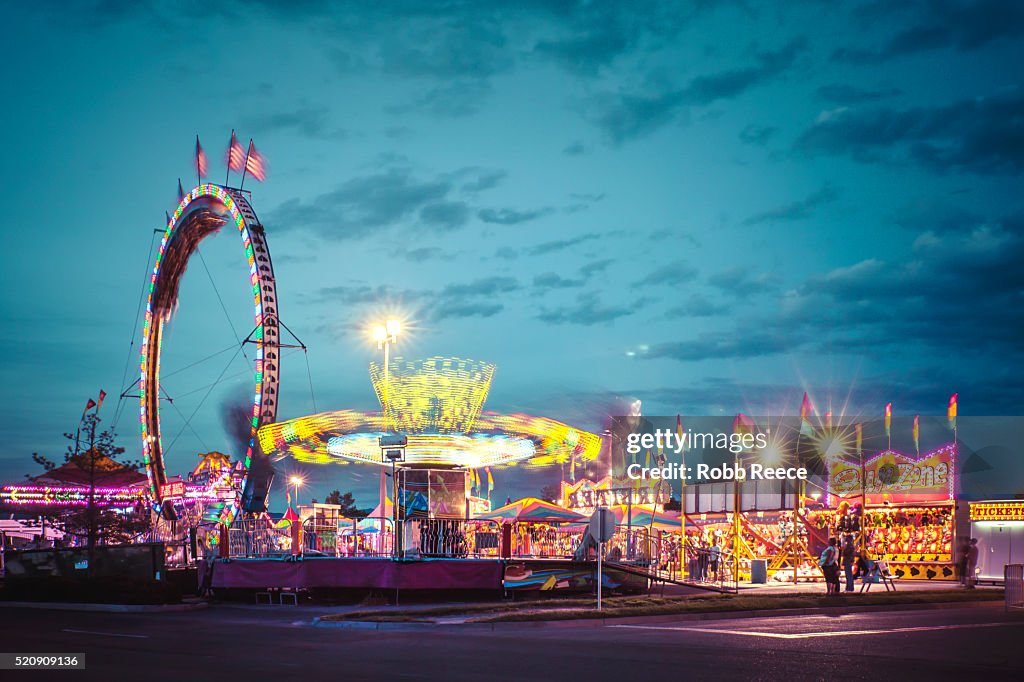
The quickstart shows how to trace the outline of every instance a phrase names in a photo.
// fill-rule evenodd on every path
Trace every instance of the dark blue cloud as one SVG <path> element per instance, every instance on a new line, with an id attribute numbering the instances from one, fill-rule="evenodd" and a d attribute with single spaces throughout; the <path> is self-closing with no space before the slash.
<path id="1" fill-rule="evenodd" d="M 503 208 L 501 209 L 483 209 L 478 212 L 478 217 L 484 222 L 505 225 L 513 225 L 532 221 L 552 213 L 553 209 L 549 208 L 534 209 L 528 210 L 520 210 L 509 208 Z"/>
<path id="2" fill-rule="evenodd" d="M 602 302 L 598 293 L 592 291 L 579 294 L 572 304 L 553 307 L 542 307 L 541 312 L 535 317 L 543 322 L 555 325 L 568 324 L 586 326 L 611 322 L 619 318 L 632 315 L 646 303 L 646 299 L 636 301 L 630 305 L 609 305 Z"/>
<path id="3" fill-rule="evenodd" d="M 766 223 L 803 220 L 810 218 L 818 207 L 832 203 L 837 200 L 839 195 L 837 190 L 829 184 L 820 189 L 803 199 L 761 212 L 754 214 L 743 221 L 743 225 L 749 226 Z"/>
<path id="4" fill-rule="evenodd" d="M 695 106 L 706 106 L 721 100 L 734 98 L 755 87 L 764 84 L 789 69 L 806 48 L 806 39 L 797 38 L 777 50 L 760 52 L 752 65 L 724 70 L 693 78 L 686 86 L 676 89 L 660 90 L 653 93 L 625 93 L 603 96 L 592 103 L 595 113 L 588 114 L 613 142 L 618 143 L 646 135 L 675 120 L 682 110 Z"/>
<path id="5" fill-rule="evenodd" d="M 1017 38 L 1024 34 L 1024 4 L 999 0 L 931 0 L 927 2 L 907 3 L 871 3 L 859 12 L 866 26 L 877 27 L 876 21 L 892 18 L 909 22 L 908 26 L 897 31 L 880 48 L 844 47 L 836 49 L 831 57 L 837 61 L 873 64 L 890 59 L 942 49 L 965 51 L 976 50 L 999 40 Z M 904 16 L 908 13 L 913 15 L 908 19 Z"/>
<path id="6" fill-rule="evenodd" d="M 801 135 L 796 144 L 797 149 L 805 152 L 847 155 L 863 162 L 882 163 L 912 162 L 939 174 L 952 171 L 985 174 L 1019 174 L 1024 167 L 1024 93 L 1016 88 L 1011 91 L 973 99 L 965 99 L 942 105 L 909 107 L 904 109 L 882 108 L 835 111 L 823 117 Z"/>

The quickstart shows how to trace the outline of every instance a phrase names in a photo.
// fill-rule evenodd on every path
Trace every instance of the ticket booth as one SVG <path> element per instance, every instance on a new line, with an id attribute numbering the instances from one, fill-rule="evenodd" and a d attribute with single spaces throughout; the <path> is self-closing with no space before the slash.
<path id="1" fill-rule="evenodd" d="M 1004 578 L 1004 567 L 1008 564 L 1024 564 L 1024 500 L 989 500 L 970 503 L 971 537 L 978 539 L 978 564 L 977 580 L 984 582 L 1002 582 Z"/>

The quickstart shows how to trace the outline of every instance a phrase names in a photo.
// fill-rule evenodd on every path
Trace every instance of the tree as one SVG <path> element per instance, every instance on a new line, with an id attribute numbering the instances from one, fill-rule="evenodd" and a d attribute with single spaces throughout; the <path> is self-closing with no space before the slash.
<path id="1" fill-rule="evenodd" d="M 560 485 L 552 483 L 549 483 L 542 487 L 539 493 L 540 499 L 549 502 L 555 502 L 556 504 L 561 502 L 561 494 Z"/>
<path id="2" fill-rule="evenodd" d="M 349 492 L 342 493 L 336 489 L 328 494 L 325 499 L 325 503 L 338 505 L 342 508 L 339 511 L 340 515 L 347 517 L 357 516 L 359 514 L 353 494 Z"/>
<path id="3" fill-rule="evenodd" d="M 90 556 L 89 569 L 92 570 L 94 548 L 99 541 L 110 543 L 124 543 L 132 540 L 149 529 L 151 522 L 149 510 L 143 505 L 129 513 L 120 514 L 111 510 L 103 510 L 96 506 L 94 496 L 95 487 L 102 485 L 105 478 L 125 469 L 137 471 L 145 465 L 142 461 L 117 462 L 117 458 L 125 452 L 125 448 L 115 445 L 116 436 L 112 430 L 104 430 L 97 434 L 97 429 L 101 421 L 98 415 L 94 412 L 87 414 L 77 432 L 62 434 L 70 441 L 64 456 L 64 463 L 73 465 L 86 474 L 84 485 L 90 489 L 88 504 L 84 509 L 65 512 L 56 517 L 63 525 L 66 532 L 87 538 Z M 32 459 L 48 473 L 57 469 L 57 463 L 38 453 L 33 453 Z M 88 439 L 87 443 L 82 442 L 83 435 Z"/>

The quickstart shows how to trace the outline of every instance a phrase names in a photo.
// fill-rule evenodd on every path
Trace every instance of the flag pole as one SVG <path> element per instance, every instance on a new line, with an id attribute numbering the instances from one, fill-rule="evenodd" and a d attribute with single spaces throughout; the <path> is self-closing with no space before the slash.
<path id="1" fill-rule="evenodd" d="M 249 145 L 246 154 L 245 161 L 243 167 L 241 182 L 239 188 L 240 190 L 244 188 L 244 183 L 248 167 L 249 157 L 253 147 L 253 141 L 250 137 Z"/>
<path id="2" fill-rule="evenodd" d="M 225 186 L 227 186 L 229 181 L 229 176 L 231 168 L 230 158 L 231 148 L 231 143 L 229 143 L 228 161 L 227 165 L 225 181 Z M 235 131 L 233 128 L 232 131 L 231 142 L 233 142 L 235 138 Z"/>
<path id="3" fill-rule="evenodd" d="M 202 177 L 200 169 L 200 158 L 199 153 L 200 147 L 199 136 L 197 133 L 196 138 L 196 150 L 195 159 L 197 174 L 197 184 L 200 185 L 202 184 Z"/>

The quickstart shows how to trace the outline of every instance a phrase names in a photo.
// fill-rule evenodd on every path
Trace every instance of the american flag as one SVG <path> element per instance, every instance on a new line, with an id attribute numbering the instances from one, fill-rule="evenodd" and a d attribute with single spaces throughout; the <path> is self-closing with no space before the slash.
<path id="1" fill-rule="evenodd" d="M 246 168 L 246 172 L 256 180 L 261 182 L 265 180 L 266 176 L 266 163 L 264 157 L 258 151 L 250 139 L 249 147 L 245 162 Z"/>
<path id="2" fill-rule="evenodd" d="M 229 170 L 237 172 L 241 172 L 245 164 L 245 153 L 233 130 L 232 132 L 230 145 L 226 156 L 226 160 Z"/>
<path id="3" fill-rule="evenodd" d="M 200 143 L 199 137 L 197 134 L 196 141 L 195 158 L 196 162 L 197 172 L 200 177 L 207 175 L 208 166 L 206 154 Z"/>

